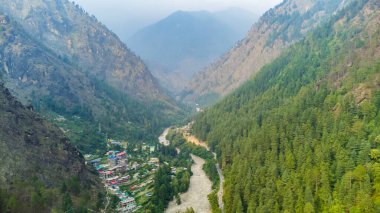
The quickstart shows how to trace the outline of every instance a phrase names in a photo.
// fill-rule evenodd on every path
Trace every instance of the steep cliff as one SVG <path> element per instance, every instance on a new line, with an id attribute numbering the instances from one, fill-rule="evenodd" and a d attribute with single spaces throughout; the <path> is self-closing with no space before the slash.
<path id="1" fill-rule="evenodd" d="M 143 62 L 135 55 L 120 41 L 118 37 L 93 17 L 91 17 L 73 2 L 66 0 L 16 0 L 14 1 L 0 0 L 0 10 L 13 18 L 22 25 L 26 32 L 63 58 L 78 64 L 83 73 L 89 72 L 99 80 L 103 81 L 122 92 L 141 99 L 153 99 L 168 100 L 168 98 L 162 91 L 151 74 L 147 69 Z"/>

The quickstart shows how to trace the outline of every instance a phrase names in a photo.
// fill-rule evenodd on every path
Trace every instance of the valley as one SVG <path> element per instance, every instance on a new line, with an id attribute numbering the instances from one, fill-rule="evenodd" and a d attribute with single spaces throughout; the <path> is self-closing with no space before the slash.
<path id="1" fill-rule="evenodd" d="M 121 38 L 74 1 L 66 0 L 0 0 L 0 212 L 9 213 L 39 212 L 72 213 L 100 212 L 107 213 L 244 213 L 263 212 L 286 213 L 345 212 L 380 213 L 380 4 L 378 0 L 285 0 L 257 19 L 252 11 L 236 8 L 221 10 L 223 3 L 209 10 L 184 11 L 173 6 L 159 21 L 141 29 L 131 39 Z M 152 17 L 160 8 L 150 11 Z M 109 1 L 110 9 L 116 4 Z"/>

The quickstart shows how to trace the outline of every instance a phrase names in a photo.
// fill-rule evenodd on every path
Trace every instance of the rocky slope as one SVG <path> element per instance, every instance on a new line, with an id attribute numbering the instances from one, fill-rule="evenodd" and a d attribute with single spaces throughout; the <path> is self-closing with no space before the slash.
<path id="1" fill-rule="evenodd" d="M 0 88 L 0 156 L 1 161 L 0 168 L 0 212 L 49 212 L 53 209 L 58 210 L 64 210 L 63 205 L 65 198 L 68 203 L 67 208 L 91 208 L 96 209 L 97 197 L 97 193 L 102 191 L 100 181 L 95 172 L 89 170 L 85 165 L 84 159 L 78 150 L 71 145 L 69 141 L 57 127 L 47 122 L 37 114 L 33 112 L 32 108 L 26 108 L 12 96 L 8 90 L 1 83 Z M 69 189 L 62 189 L 62 185 L 66 185 Z M 81 203 L 75 202 L 81 199 Z"/>
<path id="2" fill-rule="evenodd" d="M 106 82 L 113 87 L 124 93 L 143 99 L 147 98 L 165 100 L 169 99 L 164 94 L 142 61 L 129 50 L 119 39 L 115 34 L 111 32 L 94 17 L 91 17 L 73 2 L 66 0 L 16 0 L 14 1 L 0 0 L 0 11 L 4 12 L 19 22 L 30 35 L 66 60 L 71 61 L 79 65 L 83 73 L 89 72 L 99 80 Z"/>
<path id="3" fill-rule="evenodd" d="M 285 48 L 304 37 L 309 30 L 313 29 L 325 21 L 350 1 L 342 0 L 317 0 L 287 0 L 265 13 L 255 25 L 251 29 L 246 38 L 239 42 L 217 62 L 196 75 L 185 90 L 182 96 L 185 101 L 196 102 L 206 105 L 231 92 L 260 70 L 262 67 L 270 62 L 280 54 Z"/>
<path id="4" fill-rule="evenodd" d="M 250 26 L 255 20 L 254 15 L 242 9 L 231 9 L 214 13 L 203 11 L 195 11 L 191 12 L 185 11 L 177 11 L 160 21 L 142 29 L 127 40 L 128 46 L 146 61 L 151 71 L 160 81 L 161 85 L 173 93 L 178 94 L 193 75 L 215 60 L 221 55 L 233 46 L 233 44 L 244 37 Z"/>
<path id="5" fill-rule="evenodd" d="M 23 103 L 33 105 L 37 111 L 47 114 L 51 112 L 64 116 L 68 119 L 79 116 L 83 122 L 74 121 L 75 125 L 82 123 L 85 130 L 97 129 L 100 122 L 104 132 L 108 132 L 111 137 L 118 134 L 132 141 L 151 138 L 155 138 L 154 134 L 160 126 L 168 125 L 169 120 L 178 114 L 178 108 L 164 101 L 147 101 L 143 102 L 110 86 L 90 73 L 84 73 L 79 67 L 59 56 L 26 33 L 22 26 L 7 16 L 0 16 L 0 74 L 6 85 Z M 86 139 L 86 136 L 95 135 L 91 132 L 84 133 L 78 130 L 77 139 L 72 140 L 77 146 L 87 143 L 97 144 L 93 138 Z M 66 127 L 67 132 L 73 133 L 70 128 Z"/>

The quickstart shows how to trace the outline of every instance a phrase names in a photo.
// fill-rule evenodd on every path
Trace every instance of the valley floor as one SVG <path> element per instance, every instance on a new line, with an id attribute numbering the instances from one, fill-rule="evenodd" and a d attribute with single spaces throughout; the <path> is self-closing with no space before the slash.
<path id="1" fill-rule="evenodd" d="M 192 207 L 196 212 L 203 213 L 211 212 L 211 208 L 207 197 L 211 192 L 211 188 L 212 184 L 205 173 L 202 168 L 205 162 L 203 159 L 194 155 L 190 155 L 194 161 L 194 163 L 191 169 L 193 174 L 190 180 L 190 184 L 189 189 L 187 192 L 180 195 L 182 203 L 179 205 L 177 205 L 175 200 L 171 201 L 165 213 L 173 213 L 186 211 L 186 209 Z"/>

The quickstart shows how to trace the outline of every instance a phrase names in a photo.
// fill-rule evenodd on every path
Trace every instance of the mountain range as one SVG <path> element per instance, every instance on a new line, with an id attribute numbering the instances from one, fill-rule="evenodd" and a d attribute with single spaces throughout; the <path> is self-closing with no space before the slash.
<path id="1" fill-rule="evenodd" d="M 255 15 L 248 11 L 236 8 L 232 8 L 218 12 L 196 11 L 195 12 L 177 11 L 160 21 L 144 28 L 127 40 L 128 46 L 146 61 L 150 70 L 158 78 L 161 85 L 173 93 L 178 94 L 191 77 L 207 65 L 215 60 L 234 45 L 234 43 L 243 38 L 256 19 Z"/>

